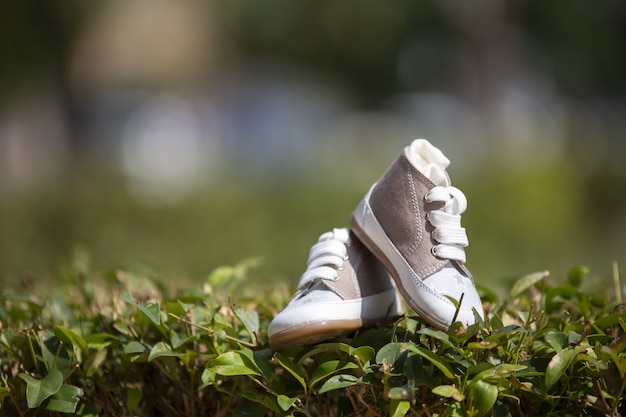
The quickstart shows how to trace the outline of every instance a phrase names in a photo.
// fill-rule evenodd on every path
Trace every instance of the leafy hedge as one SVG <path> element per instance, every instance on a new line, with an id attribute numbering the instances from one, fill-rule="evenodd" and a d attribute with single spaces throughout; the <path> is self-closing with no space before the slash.
<path id="1" fill-rule="evenodd" d="M 531 274 L 518 280 L 504 299 L 485 289 L 481 289 L 487 312 L 485 322 L 466 329 L 454 325 L 447 333 L 426 326 L 418 317 L 408 315 L 387 326 L 375 328 L 312 346 L 274 351 L 268 347 L 265 331 L 270 320 L 289 298 L 290 288 L 281 287 L 254 292 L 247 285 L 252 261 L 214 271 L 202 289 L 189 289 L 169 298 L 151 279 L 127 272 L 117 272 L 110 281 L 91 280 L 91 275 L 78 271 L 76 281 L 42 299 L 3 293 L 0 297 L 0 416 L 259 416 L 268 415 L 343 416 L 431 416 L 626 415 L 626 402 L 622 400 L 626 384 L 626 313 L 617 272 L 609 295 L 582 290 L 581 283 L 589 278 L 584 268 L 574 268 L 562 284 L 549 283 L 545 272 Z"/>

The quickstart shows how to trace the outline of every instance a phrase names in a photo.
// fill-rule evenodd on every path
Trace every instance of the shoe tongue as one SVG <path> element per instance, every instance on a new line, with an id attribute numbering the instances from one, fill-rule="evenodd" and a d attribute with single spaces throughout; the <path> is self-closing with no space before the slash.
<path id="1" fill-rule="evenodd" d="M 437 148 L 424 139 L 415 139 L 407 149 L 407 156 L 410 162 L 424 175 L 437 186 L 450 186 L 449 178 L 445 170 L 449 166 L 450 162 L 448 158 Z"/>

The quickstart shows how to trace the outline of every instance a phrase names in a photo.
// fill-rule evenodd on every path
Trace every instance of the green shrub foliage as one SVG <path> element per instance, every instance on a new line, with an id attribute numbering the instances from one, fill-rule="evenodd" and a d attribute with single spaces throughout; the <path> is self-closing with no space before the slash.
<path id="1" fill-rule="evenodd" d="M 90 280 L 87 273 L 77 271 L 74 283 L 47 293 L 46 298 L 1 293 L 0 302 L 0 415 L 5 416 L 353 416 L 558 416 L 575 415 L 626 416 L 623 396 L 626 384 L 626 312 L 617 275 L 608 295 L 581 289 L 592 279 L 584 268 L 576 268 L 557 285 L 543 271 L 520 278 L 503 298 L 486 289 L 481 289 L 486 311 L 486 320 L 468 328 L 453 326 L 447 333 L 430 327 L 410 313 L 394 322 L 312 346 L 273 350 L 267 345 L 266 326 L 287 300 L 291 289 L 280 286 L 252 293 L 250 271 L 255 261 L 247 261 L 236 266 L 220 268 L 209 276 L 203 288 L 185 290 L 171 297 L 149 278 L 126 272 L 117 272 L 108 280 Z"/>

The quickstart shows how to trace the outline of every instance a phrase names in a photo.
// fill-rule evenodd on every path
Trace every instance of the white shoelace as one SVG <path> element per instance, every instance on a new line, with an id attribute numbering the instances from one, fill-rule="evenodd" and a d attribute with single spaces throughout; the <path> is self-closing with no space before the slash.
<path id="1" fill-rule="evenodd" d="M 425 196 L 426 202 L 433 202 L 437 201 L 445 203 L 443 210 L 435 210 L 427 212 L 427 218 L 434 228 L 432 235 L 433 239 L 439 243 L 432 248 L 433 254 L 440 258 L 453 260 L 457 260 L 464 263 L 466 259 L 464 248 L 469 245 L 466 231 L 461 225 L 461 214 L 467 209 L 467 200 L 462 191 L 452 186 L 434 186 Z"/>
<path id="2" fill-rule="evenodd" d="M 330 232 L 324 233 L 310 250 L 307 263 L 307 268 L 301 277 L 297 288 L 302 288 L 311 282 L 320 279 L 334 281 L 338 279 L 338 270 L 342 267 L 343 263 L 347 258 L 347 249 L 346 245 L 350 245 L 350 237 L 348 229 L 335 229 Z"/>

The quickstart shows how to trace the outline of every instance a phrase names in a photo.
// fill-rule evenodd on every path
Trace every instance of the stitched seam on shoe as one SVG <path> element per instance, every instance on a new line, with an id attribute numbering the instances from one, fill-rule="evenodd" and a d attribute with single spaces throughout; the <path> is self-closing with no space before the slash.
<path id="1" fill-rule="evenodd" d="M 356 269 L 361 262 L 362 256 L 362 252 L 359 252 L 353 263 L 349 260 L 344 260 L 344 269 L 346 264 L 351 264 L 349 277 L 348 277 L 357 288 L 356 294 L 357 298 L 361 298 L 361 292 L 359 287 L 358 289 L 358 282 L 356 274 Z M 341 287 L 337 288 L 331 281 L 325 284 L 328 288 L 328 289 L 334 292 L 338 295 L 344 300 L 351 300 L 345 292 Z"/>
<path id="2" fill-rule="evenodd" d="M 408 258 L 416 251 L 419 246 L 421 242 L 423 237 L 421 224 L 420 211 L 416 192 L 412 174 L 410 169 L 410 165 L 408 161 L 405 161 L 405 168 L 407 173 L 407 177 L 409 184 L 410 197 L 413 209 L 415 216 L 415 227 L 417 231 L 417 235 L 414 242 L 408 248 L 405 256 Z"/>
<path id="3" fill-rule="evenodd" d="M 419 273 L 416 273 L 418 277 L 419 278 L 423 281 L 424 279 L 438 271 L 440 269 L 439 265 L 434 265 L 420 271 Z"/>
<path id="4" fill-rule="evenodd" d="M 361 298 L 363 297 L 363 292 L 358 279 L 358 270 L 362 262 L 364 255 L 361 249 L 358 253 L 356 258 L 352 264 L 352 270 L 351 275 L 352 281 L 356 288 L 357 296 Z"/>
<path id="5" fill-rule="evenodd" d="M 429 293 L 442 301 L 447 302 L 445 303 L 453 304 L 450 300 L 433 290 L 424 283 L 423 279 L 420 279 L 421 284 L 417 284 Z M 472 309 L 462 305 L 458 307 L 461 308 L 459 309 L 466 311 L 471 311 Z M 415 277 L 419 279 L 420 277 L 416 274 L 413 271 Z M 437 271 L 433 271 L 433 273 L 435 272 Z"/>
<path id="6" fill-rule="evenodd" d="M 420 277 L 420 276 L 416 274 L 416 278 L 418 278 L 419 279 L 421 284 L 418 284 L 418 285 L 432 295 L 440 300 L 445 302 L 446 303 L 452 304 L 452 302 L 448 299 L 436 292 L 426 285 Z"/>
<path id="7" fill-rule="evenodd" d="M 405 168 L 407 172 L 407 177 L 410 189 L 410 196 L 415 216 L 417 235 L 415 240 L 411 246 L 407 250 L 405 257 L 407 260 L 417 249 L 423 240 L 423 228 L 421 220 L 421 212 L 419 206 L 415 185 L 411 170 L 409 161 L 405 161 Z M 422 280 L 428 276 L 431 275 L 439 269 L 439 265 L 432 265 L 417 272 L 415 272 L 417 277 Z"/>

